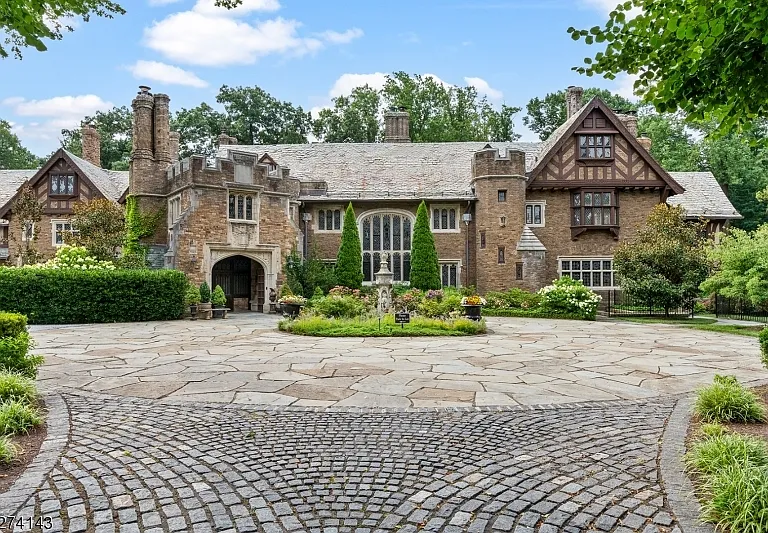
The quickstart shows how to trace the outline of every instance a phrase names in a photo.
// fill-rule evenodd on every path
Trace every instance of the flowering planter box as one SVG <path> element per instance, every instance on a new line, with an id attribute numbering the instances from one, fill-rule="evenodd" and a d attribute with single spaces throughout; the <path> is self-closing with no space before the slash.
<path id="1" fill-rule="evenodd" d="M 464 309 L 465 316 L 469 319 L 479 321 L 481 318 L 481 313 L 482 305 L 466 305 L 462 305 Z"/>

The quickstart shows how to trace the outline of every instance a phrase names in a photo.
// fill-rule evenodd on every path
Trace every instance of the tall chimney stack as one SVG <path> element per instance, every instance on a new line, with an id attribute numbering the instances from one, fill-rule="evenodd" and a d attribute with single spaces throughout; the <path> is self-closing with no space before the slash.
<path id="1" fill-rule="evenodd" d="M 169 150 L 171 162 L 174 163 L 179 160 L 179 151 L 180 137 L 180 133 L 175 131 L 171 131 L 169 135 Z"/>
<path id="2" fill-rule="evenodd" d="M 567 117 L 568 118 L 578 113 L 581 109 L 584 90 L 582 87 L 572 86 L 568 86 L 566 97 Z"/>
<path id="3" fill-rule="evenodd" d="M 384 142 L 393 143 L 411 143 L 409 128 L 409 115 L 404 106 L 397 109 L 390 109 L 384 113 L 385 128 L 384 137 Z"/>
<path id="4" fill-rule="evenodd" d="M 170 125 L 169 96 L 161 93 L 154 94 L 154 153 L 156 162 L 166 163 L 171 161 L 169 147 Z"/>
<path id="5" fill-rule="evenodd" d="M 101 168 L 100 153 L 100 135 L 94 126 L 90 124 L 83 125 L 81 130 L 82 154 L 83 159 L 100 168 Z"/>

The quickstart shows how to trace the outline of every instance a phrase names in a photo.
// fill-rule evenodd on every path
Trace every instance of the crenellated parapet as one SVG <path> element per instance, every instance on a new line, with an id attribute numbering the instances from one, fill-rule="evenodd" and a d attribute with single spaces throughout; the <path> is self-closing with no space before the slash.
<path id="1" fill-rule="evenodd" d="M 484 149 L 475 153 L 472 162 L 472 173 L 473 181 L 481 178 L 505 176 L 512 176 L 525 178 L 526 170 L 525 152 L 518 150 L 509 150 L 502 156 L 499 150 L 488 145 Z"/>

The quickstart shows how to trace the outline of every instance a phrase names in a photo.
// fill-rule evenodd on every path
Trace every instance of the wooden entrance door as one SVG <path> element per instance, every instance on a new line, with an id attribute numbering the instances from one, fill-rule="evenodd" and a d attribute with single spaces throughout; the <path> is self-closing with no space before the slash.
<path id="1" fill-rule="evenodd" d="M 233 256 L 218 262 L 214 265 L 212 273 L 213 287 L 220 285 L 224 291 L 227 298 L 227 307 L 234 310 L 234 299 L 239 298 L 252 299 L 251 284 L 251 259 L 241 256 Z"/>

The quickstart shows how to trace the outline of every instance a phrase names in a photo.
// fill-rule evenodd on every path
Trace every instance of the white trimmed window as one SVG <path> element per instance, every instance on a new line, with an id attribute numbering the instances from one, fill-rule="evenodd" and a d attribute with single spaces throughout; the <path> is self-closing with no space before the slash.
<path id="1" fill-rule="evenodd" d="M 461 271 L 461 265 L 459 261 L 440 261 L 440 269 L 442 284 L 443 287 L 453 287 L 457 288 L 460 287 Z"/>
<path id="2" fill-rule="evenodd" d="M 67 220 L 52 220 L 52 245 L 57 247 L 65 244 L 65 234 L 75 234 L 78 232 L 73 229 L 71 222 Z"/>
<path id="3" fill-rule="evenodd" d="M 562 257 L 558 259 L 558 270 L 560 277 L 568 276 L 575 280 L 581 280 L 583 284 L 596 290 L 618 288 L 618 283 L 613 268 L 613 261 L 612 257 Z"/>
<path id="4" fill-rule="evenodd" d="M 431 228 L 433 232 L 459 232 L 459 208 L 456 206 L 434 206 L 431 208 L 432 216 Z"/>
<path id="5" fill-rule="evenodd" d="M 177 196 L 169 200 L 168 205 L 168 223 L 169 227 L 173 226 L 181 217 L 181 196 Z"/>
<path id="6" fill-rule="evenodd" d="M 231 220 L 242 221 L 256 221 L 256 215 L 257 197 L 252 195 L 235 193 L 229 193 L 228 214 L 228 218 Z"/>
<path id="7" fill-rule="evenodd" d="M 530 227 L 541 227 L 545 226 L 545 202 L 526 202 L 525 209 L 525 223 Z"/>
<path id="8" fill-rule="evenodd" d="M 329 209 L 319 209 L 317 212 L 317 231 L 332 232 L 337 232 L 341 231 L 343 215 L 340 209 L 327 208 Z"/>

